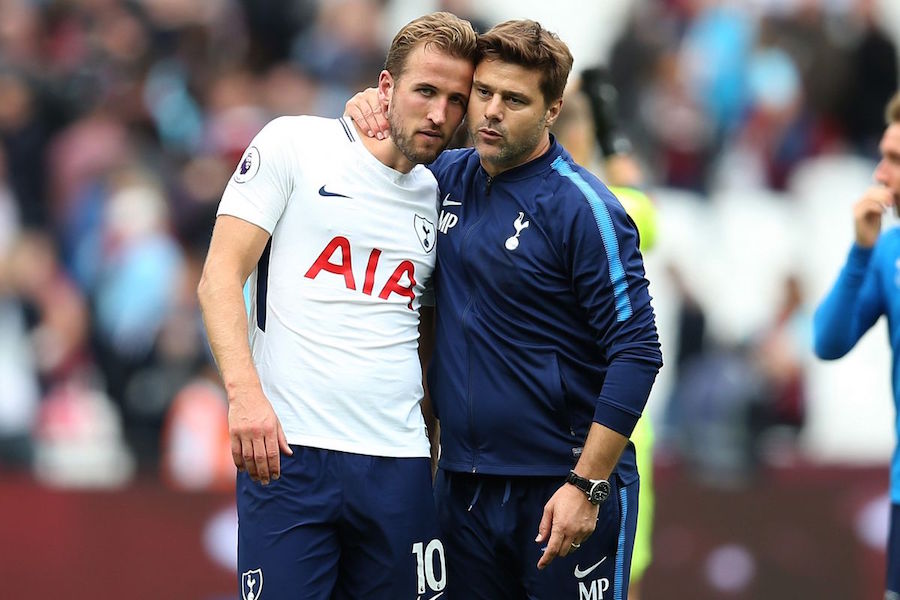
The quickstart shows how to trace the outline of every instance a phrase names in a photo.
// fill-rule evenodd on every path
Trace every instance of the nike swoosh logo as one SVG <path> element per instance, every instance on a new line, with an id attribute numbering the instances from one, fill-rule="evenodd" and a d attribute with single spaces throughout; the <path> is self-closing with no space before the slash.
<path id="1" fill-rule="evenodd" d="M 350 198 L 350 196 L 345 195 L 337 193 L 326 191 L 324 184 L 318 191 L 319 195 L 326 197 L 337 197 Z"/>
<path id="2" fill-rule="evenodd" d="M 577 564 L 574 570 L 574 574 L 576 578 L 581 579 L 587 576 L 606 560 L 606 556 L 599 561 L 585 570 L 581 570 Z"/>
<path id="3" fill-rule="evenodd" d="M 454 201 L 449 199 L 450 195 L 448 193 L 443 200 L 442 206 L 459 206 L 463 203 L 459 201 Z"/>

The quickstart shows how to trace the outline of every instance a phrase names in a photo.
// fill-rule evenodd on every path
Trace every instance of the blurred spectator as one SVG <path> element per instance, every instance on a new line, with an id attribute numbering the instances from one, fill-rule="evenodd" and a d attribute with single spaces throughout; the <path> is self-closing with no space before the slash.
<path id="1" fill-rule="evenodd" d="M 800 282 L 796 275 L 788 275 L 783 282 L 783 298 L 770 326 L 761 331 L 754 341 L 756 363 L 767 385 L 766 402 L 759 407 L 754 419 L 759 438 L 768 438 L 773 433 L 778 434 L 779 440 L 760 439 L 762 442 L 775 441 L 784 442 L 777 448 L 760 448 L 761 453 L 770 450 L 782 450 L 789 454 L 795 438 L 805 423 L 807 407 L 805 361 L 812 338 L 809 315 L 805 309 L 805 304 Z M 780 458 L 770 454 L 769 458 Z"/>
<path id="2" fill-rule="evenodd" d="M 687 290 L 677 270 L 669 269 L 682 299 L 679 320 L 679 341 L 676 353 L 676 382 L 667 412 L 669 440 L 695 470 L 697 476 L 713 485 L 742 485 L 751 481 L 758 467 L 767 462 L 790 462 L 796 453 L 797 436 L 804 424 L 806 415 L 805 356 L 811 334 L 799 281 L 794 275 L 784 278 L 783 297 L 775 308 L 771 323 L 750 339 L 736 345 L 714 340 L 711 344 L 704 340 L 705 316 Z"/>
<path id="3" fill-rule="evenodd" d="M 331 86 L 335 86 L 344 91 L 335 90 L 336 93 L 346 93 L 367 87 L 373 83 L 371 74 L 380 72 L 383 65 L 380 32 L 384 29 L 381 25 L 382 10 L 376 0 L 333 0 L 328 2 L 320 3 L 314 26 L 301 33 L 295 40 L 291 52 L 292 59 L 300 65 L 314 77 Z"/>
<path id="4" fill-rule="evenodd" d="M 701 192 L 707 191 L 709 169 L 712 162 L 717 141 L 716 123 L 711 115 L 705 112 L 689 85 L 682 70 L 683 65 L 675 51 L 669 50 L 662 55 L 657 63 L 653 81 L 643 95 L 642 114 L 650 133 L 650 144 L 659 149 L 653 162 L 659 177 L 659 184 Z"/>
<path id="5" fill-rule="evenodd" d="M 898 87 L 898 72 L 898 47 L 880 26 L 874 0 L 856 0 L 854 18 L 847 24 L 852 36 L 849 72 L 850 81 L 843 91 L 842 115 L 848 138 L 859 152 L 874 159 L 878 158 L 878 145 L 883 129 L 882 110 Z"/>
<path id="6" fill-rule="evenodd" d="M 249 31 L 250 45 L 248 51 L 248 64 L 254 68 L 264 68 L 289 58 L 291 43 L 297 35 L 304 35 L 310 27 L 314 25 L 319 2 L 312 0 L 294 0 L 288 3 L 281 0 L 239 0 L 245 14 Z M 299 114 L 304 111 L 299 111 L 292 114 Z"/>
<path id="7" fill-rule="evenodd" d="M 181 250 L 169 232 L 169 217 L 167 204 L 158 183 L 138 173 L 125 171 L 113 178 L 111 192 L 106 201 L 103 216 L 103 243 L 98 257 L 99 271 L 95 286 L 91 291 L 95 299 L 97 326 L 101 344 L 118 357 L 128 362 L 141 360 L 148 354 L 170 308 L 182 258 Z"/>
<path id="8" fill-rule="evenodd" d="M 9 183 L 16 200 L 23 224 L 34 227 L 47 226 L 45 177 L 45 150 L 50 137 L 52 119 L 42 112 L 35 90 L 23 74 L 0 70 L 0 139 L 5 153 Z"/>
<path id="9" fill-rule="evenodd" d="M 216 395 L 208 388 L 218 382 L 202 325 L 195 291 L 199 282 L 204 254 L 190 247 L 178 270 L 173 276 L 169 308 L 164 315 L 149 357 L 138 365 L 127 381 L 122 400 L 126 421 L 128 440 L 137 453 L 142 467 L 153 469 L 157 468 L 165 441 L 159 438 L 165 422 L 180 418 L 182 413 L 195 414 L 195 410 L 184 410 L 186 406 L 194 406 L 198 382 L 204 382 L 199 391 L 207 390 L 199 396 L 204 399 L 199 410 L 208 414 L 210 430 L 215 429 L 218 412 L 211 410 L 208 398 Z M 172 404 L 181 396 L 192 399 L 181 403 L 185 406 L 177 407 Z M 209 437 L 205 429 L 196 443 L 200 444 Z M 230 450 L 226 448 L 226 458 L 230 458 Z M 197 473 L 198 477 L 205 478 L 205 474 Z"/>
<path id="10" fill-rule="evenodd" d="M 227 420 L 227 397 L 217 382 L 218 378 L 215 368 L 211 368 L 186 384 L 175 396 L 166 416 L 163 434 L 161 470 L 166 483 L 175 489 L 196 491 L 201 490 L 232 490 L 235 483 L 235 467 L 230 455 L 231 444 Z"/>
<path id="11" fill-rule="evenodd" d="M 42 402 L 38 421 L 35 428 L 35 473 L 39 480 L 51 485 L 65 487 L 114 487 L 127 483 L 134 472 L 134 459 L 123 444 L 121 419 L 114 405 L 104 393 L 80 382 L 71 382 L 56 388 Z"/>
<path id="12" fill-rule="evenodd" d="M 713 123 L 717 148 L 741 120 L 747 103 L 746 80 L 746 65 L 755 35 L 754 24 L 745 8 L 735 3 L 712 2 L 708 0 L 689 0 L 686 4 L 693 12 L 682 41 L 680 55 L 681 71 L 694 102 L 698 104 Z"/>
<path id="13" fill-rule="evenodd" d="M 688 363 L 677 381 L 669 404 L 670 428 L 667 432 L 677 451 L 690 467 L 694 476 L 711 486 L 730 487 L 745 485 L 750 482 L 758 464 L 753 432 L 750 427 L 752 411 L 764 401 L 765 388 L 753 366 L 750 347 L 715 344 L 706 352 Z"/>
<path id="14" fill-rule="evenodd" d="M 65 272 L 57 259 L 57 248 L 49 235 L 36 231 L 27 231 L 14 243 L 9 253 L 8 282 L 11 290 L 26 309 L 29 319 L 29 335 L 43 389 L 47 392 L 74 380 L 84 380 L 91 376 L 92 365 L 89 346 L 89 316 L 86 300 Z"/>
<path id="15" fill-rule="evenodd" d="M 706 313 L 679 269 L 675 264 L 670 263 L 667 270 L 678 299 L 676 330 L 675 336 L 676 342 L 675 351 L 674 376 L 677 380 L 683 375 L 686 368 L 693 360 L 704 354 L 707 348 L 707 338 L 706 334 L 707 324 Z"/>
<path id="16" fill-rule="evenodd" d="M 813 154 L 813 123 L 804 105 L 805 97 L 799 70 L 790 54 L 778 44 L 771 23 L 764 19 L 760 27 L 756 45 L 749 56 L 747 68 L 747 106 L 744 120 L 725 153 L 726 157 L 736 154 L 735 160 L 723 160 L 719 181 L 727 186 L 784 189 L 788 175 L 799 161 Z"/>
<path id="17" fill-rule="evenodd" d="M 3 384 L 3 391 L 0 395 L 0 468 L 7 467 L 26 468 L 31 465 L 33 447 L 31 433 L 36 415 L 40 393 L 33 353 L 27 337 L 24 310 L 11 276 L 13 268 L 10 252 L 19 234 L 19 221 L 17 207 L 11 191 L 5 182 L 5 165 L 3 152 L 0 148 L 0 380 Z"/>
<path id="18" fill-rule="evenodd" d="M 803 88 L 804 104 L 803 111 L 808 113 L 818 143 L 824 145 L 835 143 L 840 135 L 840 127 L 837 120 L 844 91 L 849 88 L 850 64 L 848 47 L 841 32 L 848 16 L 843 10 L 829 9 L 827 3 L 816 0 L 799 0 L 791 11 L 767 15 L 776 44 L 791 56 L 798 69 Z"/>

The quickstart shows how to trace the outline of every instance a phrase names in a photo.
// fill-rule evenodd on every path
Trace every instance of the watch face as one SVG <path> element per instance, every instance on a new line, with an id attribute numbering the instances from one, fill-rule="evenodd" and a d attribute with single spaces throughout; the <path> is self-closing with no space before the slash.
<path id="1" fill-rule="evenodd" d="M 598 505 L 605 501 L 608 497 L 610 492 L 609 484 L 605 481 L 595 483 L 590 492 L 589 498 L 592 503 Z"/>

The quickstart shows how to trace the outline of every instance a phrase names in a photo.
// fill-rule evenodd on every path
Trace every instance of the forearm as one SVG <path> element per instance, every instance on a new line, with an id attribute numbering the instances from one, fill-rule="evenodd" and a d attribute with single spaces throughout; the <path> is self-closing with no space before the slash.
<path id="1" fill-rule="evenodd" d="M 248 339 L 248 321 L 242 291 L 242 283 L 238 274 L 225 274 L 214 271 L 210 273 L 205 272 L 198 289 L 198 297 L 209 342 L 227 393 L 229 402 L 243 391 L 262 387 L 252 359 Z"/>
<path id="2" fill-rule="evenodd" d="M 880 312 L 870 296 L 863 293 L 864 281 L 872 250 L 854 246 L 849 253 L 847 262 L 841 271 L 833 287 L 817 308 L 813 318 L 814 351 L 818 357 L 825 359 L 839 358 L 845 354 L 854 346 L 861 336 L 874 322 Z"/>
<path id="3" fill-rule="evenodd" d="M 607 427 L 595 422 L 590 429 L 580 457 L 574 469 L 577 475 L 591 479 L 608 479 L 616 465 L 622 452 L 627 444 L 628 438 Z"/>

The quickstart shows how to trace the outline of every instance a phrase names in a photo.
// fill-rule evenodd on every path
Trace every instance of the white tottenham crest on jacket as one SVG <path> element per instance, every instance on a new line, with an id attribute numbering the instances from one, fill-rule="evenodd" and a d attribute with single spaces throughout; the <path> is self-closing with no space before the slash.
<path id="1" fill-rule="evenodd" d="M 428 457 L 429 451 L 419 404 L 423 394 L 418 348 L 419 299 L 434 269 L 438 194 L 435 178 L 421 165 L 405 175 L 382 164 L 359 141 L 351 122 L 302 116 L 275 118 L 253 139 L 226 188 L 217 213 L 236 216 L 270 232 L 270 244 L 249 281 L 251 290 L 250 339 L 252 353 L 264 390 L 280 420 L 289 443 L 377 456 Z"/>

